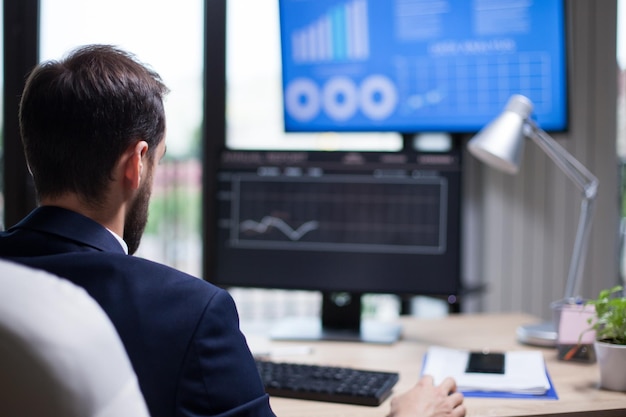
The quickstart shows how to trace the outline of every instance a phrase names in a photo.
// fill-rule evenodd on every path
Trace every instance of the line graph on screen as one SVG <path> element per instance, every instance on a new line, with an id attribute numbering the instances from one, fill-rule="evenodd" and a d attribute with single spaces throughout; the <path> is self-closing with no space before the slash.
<path id="1" fill-rule="evenodd" d="M 279 249 L 415 253 L 441 253 L 446 247 L 447 180 L 442 177 L 403 177 L 382 179 L 343 176 L 339 182 L 337 176 L 261 179 L 254 175 L 241 175 L 231 179 L 231 192 L 225 197 L 230 207 L 230 219 L 223 221 L 222 225 L 229 228 L 230 244 L 235 247 Z"/>

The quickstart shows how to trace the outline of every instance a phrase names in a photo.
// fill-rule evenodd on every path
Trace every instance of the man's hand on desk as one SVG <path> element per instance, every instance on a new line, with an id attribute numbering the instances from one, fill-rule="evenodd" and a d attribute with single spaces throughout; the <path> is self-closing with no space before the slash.
<path id="1" fill-rule="evenodd" d="M 434 386 L 432 377 L 426 375 L 412 388 L 408 391 L 391 399 L 391 410 L 388 417 L 462 417 L 466 415 L 466 410 L 463 404 L 464 397 L 460 392 L 456 392 L 456 382 L 450 378 L 445 379 L 439 386 Z"/>

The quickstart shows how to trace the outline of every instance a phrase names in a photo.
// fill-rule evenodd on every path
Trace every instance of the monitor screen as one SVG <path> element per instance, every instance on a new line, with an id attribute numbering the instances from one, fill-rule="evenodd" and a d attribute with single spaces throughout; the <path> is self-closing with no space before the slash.
<path id="1" fill-rule="evenodd" d="M 402 153 L 234 151 L 222 152 L 218 167 L 215 200 L 216 237 L 212 267 L 208 275 L 217 285 L 321 291 L 325 294 L 344 292 L 352 294 L 377 293 L 448 296 L 458 294 L 460 287 L 460 211 L 461 169 L 460 152 L 432 153 L 406 152 Z"/>
<path id="2" fill-rule="evenodd" d="M 520 1 L 513 0 L 280 0 L 280 21 L 284 126 L 287 132 L 354 131 L 386 131 L 406 133 L 437 131 L 470 133 L 478 131 L 502 110 L 512 94 L 526 95 L 534 104 L 536 121 L 544 130 L 559 131 L 567 128 L 566 73 L 564 10 L 563 0 Z"/>

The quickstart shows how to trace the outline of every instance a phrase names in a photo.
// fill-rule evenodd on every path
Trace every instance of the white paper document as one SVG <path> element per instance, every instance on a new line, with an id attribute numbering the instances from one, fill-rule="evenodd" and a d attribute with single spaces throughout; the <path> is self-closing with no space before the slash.
<path id="1" fill-rule="evenodd" d="M 505 352 L 505 374 L 473 373 L 466 372 L 466 368 L 470 351 L 453 349 L 437 346 L 433 346 L 428 349 L 426 358 L 422 372 L 423 375 L 431 375 L 438 385 L 445 377 L 453 377 L 456 381 L 458 391 L 486 391 L 531 394 L 541 395 L 550 389 L 550 382 L 547 376 L 542 352 L 531 350 Z"/>

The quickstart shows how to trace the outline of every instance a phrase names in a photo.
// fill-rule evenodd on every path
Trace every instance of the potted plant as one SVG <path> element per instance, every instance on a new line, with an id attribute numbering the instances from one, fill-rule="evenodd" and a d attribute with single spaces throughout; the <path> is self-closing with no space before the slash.
<path id="1" fill-rule="evenodd" d="M 621 285 L 601 291 L 596 299 L 587 302 L 595 307 L 595 321 L 591 320 L 592 328 L 595 332 L 595 339 L 594 346 L 600 371 L 600 386 L 609 390 L 626 391 L 626 298 Z"/>

